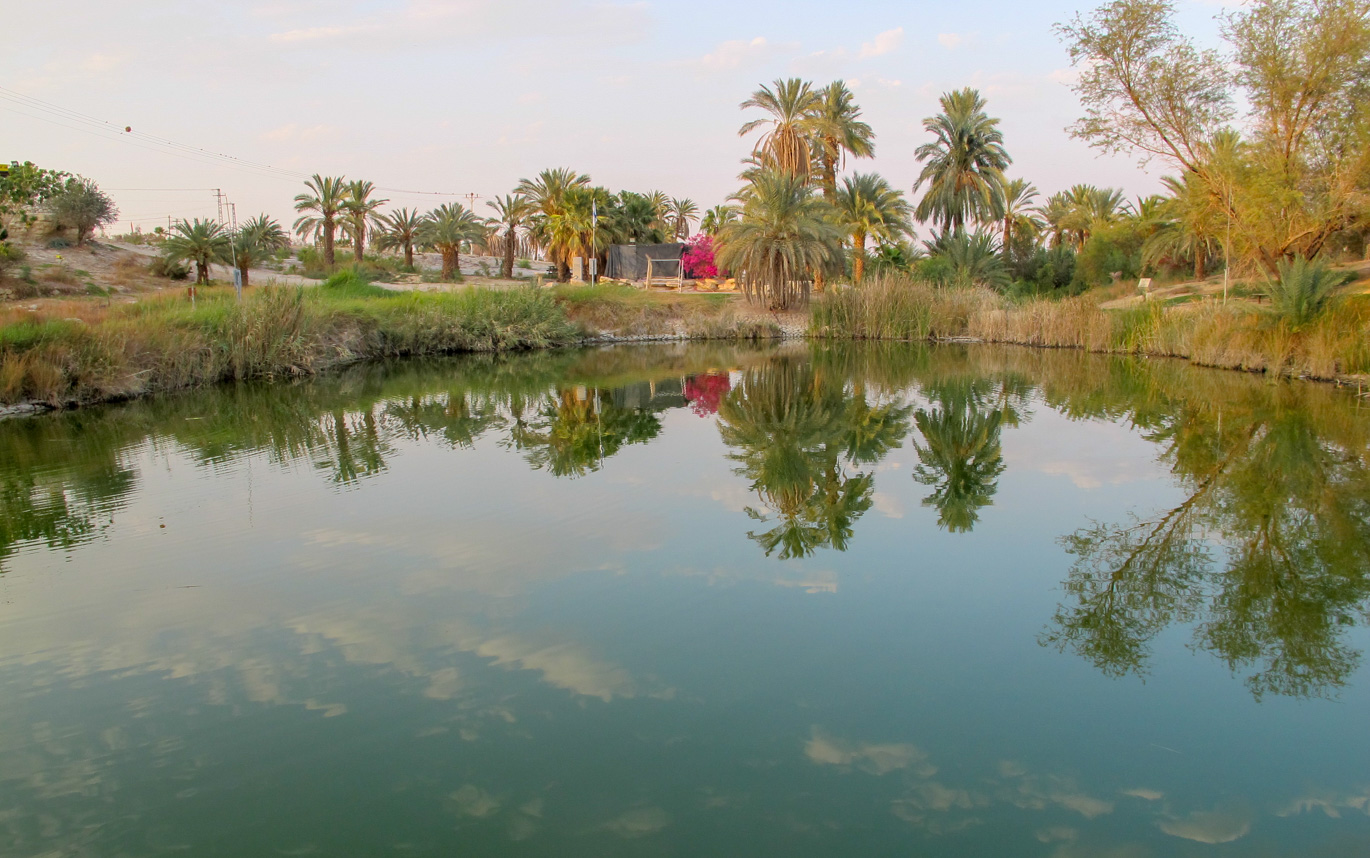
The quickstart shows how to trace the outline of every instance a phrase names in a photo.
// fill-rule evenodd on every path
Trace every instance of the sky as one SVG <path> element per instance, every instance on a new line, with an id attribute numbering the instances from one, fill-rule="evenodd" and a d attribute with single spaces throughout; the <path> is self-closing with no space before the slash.
<path id="1" fill-rule="evenodd" d="M 1139 166 L 1135 158 L 1102 156 L 1064 131 L 1082 112 L 1069 85 L 1075 73 L 1053 27 L 1102 0 L 962 0 L 958 2 L 778 2 L 533 0 L 46 0 L 3 4 L 4 51 L 0 52 L 0 161 L 30 161 L 88 176 L 110 191 L 122 210 L 115 231 L 216 214 L 215 187 L 236 205 L 239 220 L 263 211 L 289 223 L 292 199 L 312 172 L 372 180 L 392 205 L 426 209 L 476 193 L 475 210 L 545 167 L 566 166 L 591 174 L 595 184 L 692 198 L 702 209 L 727 200 L 754 140 L 736 133 L 753 114 L 738 107 L 759 84 L 789 76 L 848 82 L 876 134 L 876 158 L 849 163 L 847 169 L 876 170 L 908 193 L 920 171 L 914 149 L 930 138 L 921 125 L 943 92 L 970 85 L 983 92 L 1014 160 L 1009 176 L 1026 178 L 1047 194 L 1080 182 L 1123 188 L 1131 196 L 1157 190 L 1164 165 Z M 1218 15 L 1235 0 L 1176 0 L 1179 26 L 1204 46 L 1219 46 Z"/>

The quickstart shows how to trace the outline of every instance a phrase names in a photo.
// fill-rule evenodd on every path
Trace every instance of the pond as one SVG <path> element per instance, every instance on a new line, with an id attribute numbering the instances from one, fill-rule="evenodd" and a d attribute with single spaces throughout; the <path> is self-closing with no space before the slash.
<path id="1" fill-rule="evenodd" d="M 367 366 L 308 383 L 254 384 L 0 423 L 0 853 L 7 856 L 516 855 L 1362 856 L 1370 853 L 1370 685 L 1364 664 L 1370 601 L 1370 412 L 1350 393 L 1162 362 L 990 346 L 788 345 L 759 347 L 703 344 L 552 352 Z"/>

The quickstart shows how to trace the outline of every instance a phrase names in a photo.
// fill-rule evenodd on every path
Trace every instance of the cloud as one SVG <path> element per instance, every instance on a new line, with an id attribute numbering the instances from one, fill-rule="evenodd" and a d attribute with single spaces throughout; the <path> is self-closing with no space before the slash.
<path id="1" fill-rule="evenodd" d="M 330 40 L 365 32 L 376 28 L 370 25 L 354 25 L 352 26 L 335 26 L 315 27 L 292 30 L 270 34 L 269 39 L 274 42 L 281 43 L 293 43 Z"/>
<path id="2" fill-rule="evenodd" d="M 961 34 L 955 33 L 942 33 L 937 36 L 937 41 L 944 47 L 950 50 L 954 50 L 965 42 L 966 37 Z"/>
<path id="3" fill-rule="evenodd" d="M 1251 821 L 1251 812 L 1242 808 L 1216 808 L 1211 811 L 1196 811 L 1181 819 L 1167 819 L 1158 823 L 1161 830 L 1170 835 L 1206 844 L 1216 844 L 1232 842 L 1244 836 L 1250 831 Z"/>
<path id="4" fill-rule="evenodd" d="M 905 32 L 901 26 L 894 29 L 881 32 L 870 42 L 863 43 L 859 53 L 859 58 L 868 58 L 885 55 L 894 52 L 901 46 Z"/>
<path id="5" fill-rule="evenodd" d="M 310 126 L 301 126 L 296 123 L 288 123 L 259 135 L 260 139 L 275 142 L 307 142 L 323 138 L 336 133 L 338 129 L 332 126 L 322 124 Z"/>
<path id="6" fill-rule="evenodd" d="M 756 62 L 770 53 L 775 47 L 763 37 L 759 36 L 749 41 L 733 40 L 720 43 L 714 50 L 697 59 L 694 64 L 704 69 L 713 71 L 735 69 Z"/>

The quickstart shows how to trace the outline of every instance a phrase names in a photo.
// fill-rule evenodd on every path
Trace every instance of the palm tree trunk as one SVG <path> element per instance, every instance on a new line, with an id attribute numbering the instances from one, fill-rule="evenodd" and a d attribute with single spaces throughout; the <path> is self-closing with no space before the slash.
<path id="1" fill-rule="evenodd" d="M 502 273 L 503 279 L 512 279 L 513 275 L 516 235 L 514 226 L 510 224 L 505 236 L 504 257 L 503 262 Z"/>
<path id="2" fill-rule="evenodd" d="M 365 223 L 354 221 L 354 228 L 353 232 L 354 244 L 354 256 L 355 262 L 359 264 L 363 262 L 365 241 Z"/>
<path id="3" fill-rule="evenodd" d="M 1206 278 L 1206 274 L 1204 253 L 1202 248 L 1197 248 L 1195 254 L 1194 280 L 1202 280 Z"/>
<path id="4" fill-rule="evenodd" d="M 196 284 L 202 283 L 205 285 L 209 285 L 208 269 L 208 265 L 206 261 L 200 260 L 196 260 L 197 274 Z"/>
<path id="5" fill-rule="evenodd" d="M 853 235 L 853 243 L 855 252 L 853 260 L 853 280 L 858 284 L 862 282 L 864 276 L 865 258 L 865 247 L 866 237 L 863 232 L 859 232 Z"/>
<path id="6" fill-rule="evenodd" d="M 455 249 L 448 247 L 444 247 L 440 250 L 442 258 L 442 270 L 441 275 L 444 280 L 452 279 L 453 272 L 457 270 L 458 262 L 458 255 Z"/>
<path id="7" fill-rule="evenodd" d="M 414 267 L 413 254 L 413 244 L 407 241 L 404 245 L 405 266 L 412 269 Z"/>
<path id="8" fill-rule="evenodd" d="M 330 219 L 324 219 L 323 244 L 324 262 L 327 267 L 332 268 L 335 262 L 334 246 L 335 234 L 335 223 Z"/>
<path id="9" fill-rule="evenodd" d="M 1003 238 L 1003 254 L 1006 262 L 1010 260 L 1011 254 L 1012 222 L 1010 218 L 1006 216 L 1004 221 Z"/>
<path id="10" fill-rule="evenodd" d="M 241 274 L 241 285 L 245 290 L 249 285 L 249 268 L 247 262 L 243 261 L 239 266 L 239 270 Z"/>

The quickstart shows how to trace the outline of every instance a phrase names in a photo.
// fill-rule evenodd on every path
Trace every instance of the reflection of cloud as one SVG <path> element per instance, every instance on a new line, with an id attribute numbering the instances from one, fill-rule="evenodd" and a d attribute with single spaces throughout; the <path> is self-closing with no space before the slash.
<path id="1" fill-rule="evenodd" d="M 596 659 L 578 645 L 567 643 L 541 645 L 511 636 L 506 636 L 485 641 L 474 649 L 478 655 L 493 659 L 496 665 L 512 664 L 524 669 L 541 671 L 545 681 L 552 685 L 584 696 L 597 697 L 607 702 L 616 697 L 632 697 L 636 694 L 632 678 L 628 672 L 619 666 Z"/>
<path id="2" fill-rule="evenodd" d="M 1134 788 L 1123 791 L 1123 795 L 1142 799 L 1148 801 L 1155 801 L 1164 798 L 1164 793 L 1160 791 L 1144 788 Z"/>
<path id="3" fill-rule="evenodd" d="M 1370 815 L 1370 787 L 1360 792 L 1344 795 L 1329 791 L 1318 791 L 1294 800 L 1275 812 L 1279 817 L 1287 817 L 1317 810 L 1332 818 L 1340 818 L 1342 810 L 1350 810 Z"/>
<path id="4" fill-rule="evenodd" d="M 881 492 L 873 492 L 872 497 L 873 507 L 887 518 L 900 519 L 904 518 L 904 507 L 901 499 L 897 496 Z"/>
<path id="5" fill-rule="evenodd" d="M 1250 811 L 1243 807 L 1216 808 L 1211 811 L 1196 811 L 1183 818 L 1162 820 L 1159 825 L 1162 831 L 1173 836 L 1208 844 L 1228 843 L 1241 838 L 1249 832 L 1252 820 Z"/>
<path id="6" fill-rule="evenodd" d="M 1039 776 L 1027 774 L 1020 765 L 1001 761 L 1000 772 L 1007 781 L 999 797 L 1004 800 L 1022 809 L 1043 810 L 1052 804 L 1080 814 L 1088 819 L 1108 814 L 1114 810 L 1113 802 L 1091 796 L 1078 789 L 1069 779 L 1054 775 Z"/>
<path id="7" fill-rule="evenodd" d="M 805 747 L 805 755 L 815 764 L 854 767 L 871 774 L 879 776 L 902 769 L 910 769 L 919 777 L 931 777 L 938 769 L 928 763 L 926 754 L 913 745 L 905 743 L 874 744 L 849 742 L 826 736 L 815 727 L 812 737 Z"/>
<path id="8" fill-rule="evenodd" d="M 1079 833 L 1076 829 L 1068 827 L 1059 826 L 1040 830 L 1036 833 L 1036 838 L 1039 842 L 1048 843 L 1066 841 L 1073 841 L 1079 838 Z"/>
<path id="9" fill-rule="evenodd" d="M 471 784 L 467 784 L 451 794 L 449 798 L 458 815 L 475 818 L 484 818 L 492 815 L 500 809 L 501 801 L 487 792 Z"/>
<path id="10" fill-rule="evenodd" d="M 650 806 L 631 809 L 605 823 L 601 828 L 626 839 L 633 839 L 653 834 L 667 827 L 671 821 L 670 815 L 660 807 Z"/>

